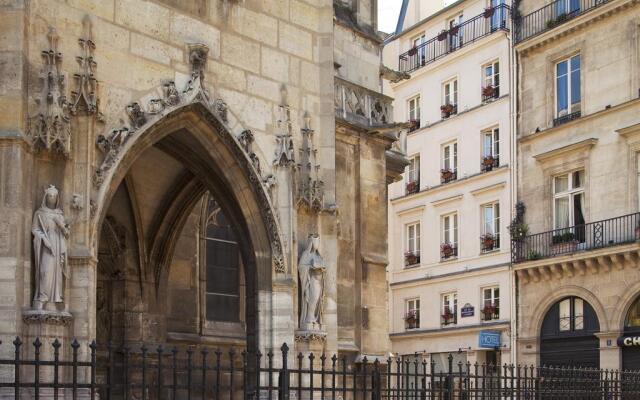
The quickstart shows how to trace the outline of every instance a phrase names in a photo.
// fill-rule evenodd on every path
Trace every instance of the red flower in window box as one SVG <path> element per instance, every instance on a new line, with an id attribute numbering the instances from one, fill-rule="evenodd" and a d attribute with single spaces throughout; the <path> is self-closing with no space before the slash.
<path id="1" fill-rule="evenodd" d="M 441 179 L 443 182 L 447 182 L 455 178 L 454 177 L 455 172 L 450 169 L 442 169 L 441 172 Z"/>
<path id="2" fill-rule="evenodd" d="M 449 307 L 445 307 L 444 310 L 443 314 L 441 316 L 444 322 L 447 323 L 454 319 L 455 315 L 452 313 Z"/>
<path id="3" fill-rule="evenodd" d="M 405 266 L 407 266 L 419 264 L 420 260 L 418 253 L 409 251 L 404 254 L 405 260 Z"/>
<path id="4" fill-rule="evenodd" d="M 498 310 L 496 306 L 492 304 L 486 304 L 481 311 L 483 313 L 484 317 L 485 320 L 489 320 L 493 319 Z"/>
<path id="5" fill-rule="evenodd" d="M 417 53 L 417 47 L 415 46 L 413 47 L 408 51 L 408 55 L 411 56 L 415 56 Z"/>
<path id="6" fill-rule="evenodd" d="M 442 243 L 441 246 L 441 253 L 443 257 L 444 258 L 448 258 L 454 255 L 455 250 L 453 245 L 449 243 Z"/>
<path id="7" fill-rule="evenodd" d="M 482 250 L 485 251 L 489 251 L 495 249 L 496 241 L 496 240 L 495 236 L 491 233 L 487 233 L 481 236 Z"/>
<path id="8" fill-rule="evenodd" d="M 413 182 L 408 182 L 406 185 L 406 193 L 409 194 L 417 193 L 419 190 L 419 183 L 416 181 L 411 181 Z"/>
<path id="9" fill-rule="evenodd" d="M 444 30 L 440 32 L 437 37 L 437 40 L 440 41 L 446 40 L 446 39 L 448 35 L 448 31 Z"/>
<path id="10" fill-rule="evenodd" d="M 496 10 L 492 7 L 488 7 L 484 10 L 483 14 L 485 18 L 489 18 L 492 17 L 495 11 Z"/>
<path id="11" fill-rule="evenodd" d="M 494 96 L 495 94 L 495 87 L 491 86 L 493 85 L 489 85 L 487 86 L 482 88 L 482 94 L 485 98 L 489 98 Z"/>
<path id="12" fill-rule="evenodd" d="M 455 114 L 457 111 L 457 106 L 455 105 L 449 104 L 445 104 L 440 107 L 442 116 L 442 118 L 448 118 L 451 114 Z"/>

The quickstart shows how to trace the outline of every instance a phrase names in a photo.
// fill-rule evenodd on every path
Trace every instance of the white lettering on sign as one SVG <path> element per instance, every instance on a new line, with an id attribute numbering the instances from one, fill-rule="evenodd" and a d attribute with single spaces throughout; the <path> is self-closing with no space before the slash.
<path id="1" fill-rule="evenodd" d="M 632 343 L 632 338 L 629 337 L 625 337 L 623 340 L 623 344 L 626 346 L 630 346 Z"/>

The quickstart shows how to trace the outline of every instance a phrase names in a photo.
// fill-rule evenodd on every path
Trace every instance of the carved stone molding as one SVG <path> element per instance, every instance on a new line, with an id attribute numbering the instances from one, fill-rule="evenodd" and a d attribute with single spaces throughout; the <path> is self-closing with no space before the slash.
<path id="1" fill-rule="evenodd" d="M 327 333 L 323 331 L 312 330 L 297 330 L 294 335 L 294 340 L 297 342 L 311 342 L 315 341 L 320 342 L 325 342 L 326 340 Z"/>
<path id="2" fill-rule="evenodd" d="M 23 321 L 27 324 L 43 324 L 65 326 L 69 326 L 73 319 L 73 315 L 68 312 L 64 311 L 33 310 L 23 311 Z"/>
<path id="3" fill-rule="evenodd" d="M 295 167 L 295 162 L 294 147 L 292 137 L 291 129 L 290 108 L 287 104 L 279 106 L 280 116 L 277 122 L 279 132 L 276 136 L 276 147 L 273 165 L 281 167 Z"/>
<path id="4" fill-rule="evenodd" d="M 62 154 L 65 158 L 69 156 L 71 146 L 70 123 L 68 113 L 68 104 L 64 92 L 65 80 L 61 70 L 62 54 L 57 50 L 59 38 L 54 28 L 50 28 L 47 36 L 50 48 L 42 51 L 44 65 L 40 75 L 40 79 L 42 86 L 41 95 L 35 99 L 38 106 L 38 112 L 28 119 L 28 134 L 35 152 L 43 150 L 56 152 Z"/>
<path id="5" fill-rule="evenodd" d="M 92 33 L 92 23 L 90 18 L 87 14 L 83 20 L 83 36 L 78 40 L 81 50 L 81 55 L 76 57 L 79 67 L 79 71 L 74 75 L 75 85 L 75 89 L 71 93 L 70 111 L 74 116 L 83 113 L 90 115 L 94 115 L 98 121 L 103 122 L 103 116 L 99 109 L 98 86 L 98 81 L 96 77 L 97 63 L 94 58 L 95 44 Z"/>
<path id="6" fill-rule="evenodd" d="M 297 170 L 298 184 L 298 189 L 296 205 L 299 207 L 304 207 L 308 210 L 315 212 L 320 212 L 325 208 L 324 203 L 324 182 L 320 179 L 319 174 L 320 166 L 317 160 L 317 150 L 315 147 L 313 139 L 315 131 L 310 128 L 310 119 L 307 115 L 305 118 L 305 128 L 302 129 L 303 143 L 300 152 L 300 163 Z"/>

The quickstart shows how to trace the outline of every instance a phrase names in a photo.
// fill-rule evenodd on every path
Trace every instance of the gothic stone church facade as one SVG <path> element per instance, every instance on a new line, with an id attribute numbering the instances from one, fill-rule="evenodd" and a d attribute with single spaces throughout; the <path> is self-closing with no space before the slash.
<path id="1" fill-rule="evenodd" d="M 186 345 L 271 350 L 286 342 L 297 351 L 327 351 L 356 356 L 384 354 L 389 349 L 386 337 L 387 185 L 401 174 L 405 161 L 398 138 L 401 126 L 390 122 L 391 100 L 380 94 L 380 39 L 375 32 L 376 4 L 375 0 L 148 0 L 18 0 L 5 2 L 0 9 L 0 71 L 0 340 L 8 344 L 14 337 L 89 341 Z"/>

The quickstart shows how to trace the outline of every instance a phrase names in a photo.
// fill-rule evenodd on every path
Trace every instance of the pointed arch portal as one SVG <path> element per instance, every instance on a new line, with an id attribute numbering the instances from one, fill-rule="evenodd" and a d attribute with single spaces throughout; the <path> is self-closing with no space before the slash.
<path id="1" fill-rule="evenodd" d="M 207 268 L 202 268 L 203 241 L 200 228 L 203 203 L 210 195 L 224 213 L 225 219 L 232 228 L 243 270 L 242 333 L 232 326 L 218 325 L 223 335 L 212 339 L 223 345 L 245 345 L 250 349 L 261 348 L 260 342 L 270 343 L 265 333 L 270 331 L 270 295 L 274 259 L 282 258 L 273 251 L 280 249 L 278 228 L 260 177 L 228 128 L 200 100 L 174 109 L 132 134 L 99 186 L 93 243 L 98 259 L 97 306 L 95 329 L 108 340 L 128 342 L 202 341 L 203 327 L 209 326 L 202 308 L 207 306 L 205 293 Z"/>

